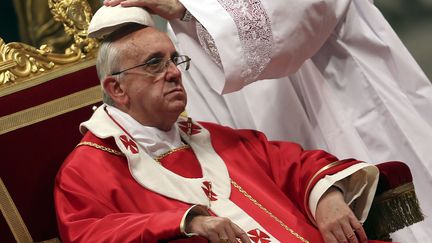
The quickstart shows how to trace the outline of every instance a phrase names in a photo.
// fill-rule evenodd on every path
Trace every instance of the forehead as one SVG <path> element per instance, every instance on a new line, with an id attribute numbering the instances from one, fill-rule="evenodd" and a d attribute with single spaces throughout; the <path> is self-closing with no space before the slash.
<path id="1" fill-rule="evenodd" d="M 129 35 L 125 36 L 124 40 L 124 44 L 122 49 L 124 49 L 123 53 L 127 54 L 130 57 L 138 56 L 143 57 L 148 56 L 154 53 L 160 53 L 170 55 L 177 50 L 175 48 L 170 38 L 166 34 L 155 29 L 150 27 L 147 27 L 134 32 Z"/>

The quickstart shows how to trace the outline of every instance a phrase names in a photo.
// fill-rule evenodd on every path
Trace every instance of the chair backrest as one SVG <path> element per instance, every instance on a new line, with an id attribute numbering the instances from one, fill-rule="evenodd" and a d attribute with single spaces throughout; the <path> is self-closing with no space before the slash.
<path id="1" fill-rule="evenodd" d="M 53 53 L 46 47 L 37 48 L 21 43 L 4 43 L 0 37 L 0 149 L 1 153 L 0 170 L 0 208 L 2 212 L 0 216 L 0 242 L 22 242 L 43 241 L 58 237 L 58 233 L 53 200 L 54 179 L 58 169 L 65 158 L 82 137 L 77 127 L 92 115 L 92 107 L 102 101 L 99 83 L 95 68 L 95 57 L 98 44 L 96 40 L 86 38 L 86 30 L 92 14 L 86 0 L 50 0 L 49 4 L 56 19 L 61 20 L 67 27 L 65 31 L 74 36 L 74 42 L 63 54 Z M 81 12 L 77 11 L 77 5 Z"/>

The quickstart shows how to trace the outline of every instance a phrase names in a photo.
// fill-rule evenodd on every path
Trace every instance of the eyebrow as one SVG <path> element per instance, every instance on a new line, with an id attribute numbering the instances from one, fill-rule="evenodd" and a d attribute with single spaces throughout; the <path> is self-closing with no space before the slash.
<path id="1" fill-rule="evenodd" d="M 145 63 L 154 58 L 163 58 L 164 56 L 164 54 L 160 52 L 156 52 L 149 55 L 149 56 L 145 58 L 143 63 Z"/>
<path id="2" fill-rule="evenodd" d="M 171 54 L 171 58 L 176 57 L 178 57 L 180 54 L 176 51 Z"/>
<path id="3" fill-rule="evenodd" d="M 154 58 L 162 58 L 166 55 L 164 53 L 160 52 L 156 52 L 149 55 L 149 56 L 145 58 L 144 63 Z M 170 56 L 170 58 L 176 57 L 180 55 L 176 50 L 175 52 L 173 52 Z"/>

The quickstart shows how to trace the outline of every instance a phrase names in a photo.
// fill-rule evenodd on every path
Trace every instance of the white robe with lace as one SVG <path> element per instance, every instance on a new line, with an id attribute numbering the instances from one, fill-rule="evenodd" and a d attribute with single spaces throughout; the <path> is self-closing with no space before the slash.
<path id="1" fill-rule="evenodd" d="M 180 0 L 198 21 L 187 22 L 171 21 L 179 50 L 192 58 L 192 67 L 183 76 L 189 99 L 187 110 L 190 115 L 201 120 L 206 120 L 241 128 L 253 128 L 264 132 L 272 139 L 285 139 L 297 141 L 307 148 L 322 148 L 342 158 L 351 157 L 375 163 L 393 160 L 405 161 L 412 170 L 416 190 L 425 215 L 432 215 L 432 206 L 428 192 L 432 185 L 432 150 L 428 147 L 432 139 L 432 87 L 429 81 L 373 3 L 367 0 L 308 0 L 294 1 L 278 0 L 244 1 L 222 0 Z M 425 221 L 399 231 L 392 235 L 394 240 L 404 242 L 432 242 L 432 219 L 427 217 Z"/>

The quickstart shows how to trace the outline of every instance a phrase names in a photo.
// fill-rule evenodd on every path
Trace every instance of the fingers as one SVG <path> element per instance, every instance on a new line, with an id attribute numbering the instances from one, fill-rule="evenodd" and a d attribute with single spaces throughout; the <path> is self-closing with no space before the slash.
<path id="1" fill-rule="evenodd" d="M 326 232 L 322 234 L 322 236 L 324 240 L 325 243 L 338 243 L 338 241 L 335 237 L 335 235 L 331 232 Z"/>
<path id="2" fill-rule="evenodd" d="M 367 243 L 367 236 L 361 224 L 354 215 L 350 214 L 347 216 L 339 219 L 333 222 L 330 222 L 326 224 L 321 226 L 320 230 L 322 234 L 323 238 L 326 243 L 334 243 L 338 242 L 343 243 Z"/>
<path id="3" fill-rule="evenodd" d="M 232 243 L 236 242 L 236 235 L 233 228 L 232 227 L 232 223 L 225 225 L 225 232 L 226 236 L 222 237 L 221 235 L 220 238 L 223 239 L 228 239 L 230 243 L 231 242 L 234 242 Z"/>
<path id="4" fill-rule="evenodd" d="M 229 224 L 226 224 L 223 232 L 219 235 L 220 241 L 222 243 L 234 243 L 239 242 L 238 239 L 243 243 L 251 243 L 251 242 L 245 231 L 244 231 L 237 225 L 228 219 L 225 219 L 229 221 Z"/>
<path id="5" fill-rule="evenodd" d="M 208 234 L 206 235 L 202 235 L 204 236 L 208 239 L 210 243 L 220 243 L 220 240 L 219 235 L 215 232 L 208 232 Z"/>
<path id="6" fill-rule="evenodd" d="M 245 231 L 243 231 L 240 227 L 233 223 L 230 219 L 221 217 L 207 216 L 195 216 L 190 222 L 188 227 L 189 231 L 187 232 L 195 233 L 208 239 L 212 243 L 219 243 L 223 242 L 230 243 L 237 243 L 239 238 L 241 243 L 246 243 L 252 243 L 251 242 Z"/>
<path id="7" fill-rule="evenodd" d="M 352 228 L 354 232 L 357 236 L 358 241 L 362 243 L 366 243 L 368 239 L 367 238 L 366 232 L 364 230 L 361 223 L 355 218 L 351 218 L 351 221 L 350 221 Z"/>
<path id="8" fill-rule="evenodd" d="M 150 5 L 151 5 L 150 1 L 147 2 L 139 0 L 127 0 L 125 1 L 120 4 L 124 7 L 146 7 Z"/>
<path id="9" fill-rule="evenodd" d="M 354 217 L 350 217 L 350 219 L 349 223 L 341 222 L 339 227 L 338 228 L 333 230 L 332 232 L 337 241 L 337 242 L 358 243 L 367 243 L 367 236 L 360 222 L 353 216 Z"/>
<path id="10" fill-rule="evenodd" d="M 358 243 L 358 241 L 356 235 L 354 231 L 348 221 L 347 223 L 343 223 L 341 226 L 345 240 L 345 242 L 354 243 Z"/>
<path id="11" fill-rule="evenodd" d="M 240 242 L 245 243 L 251 243 L 251 241 L 246 232 L 238 226 L 236 224 L 232 223 L 232 227 L 235 233 L 236 238 L 240 239 Z"/>
<path id="12" fill-rule="evenodd" d="M 184 15 L 186 8 L 177 0 L 104 0 L 104 6 L 115 6 L 119 4 L 124 7 L 142 7 L 148 10 L 151 14 L 156 14 L 168 20 L 173 19 L 180 19 Z"/>
<path id="13" fill-rule="evenodd" d="M 145 7 L 147 4 L 147 2 L 142 0 L 104 0 L 103 3 L 106 6 L 116 6 L 120 4 L 125 7 L 132 6 L 141 7 Z"/>
<path id="14" fill-rule="evenodd" d="M 367 242 L 367 236 L 361 224 L 344 200 L 342 194 L 337 190 L 328 190 L 318 203 L 315 216 L 318 227 L 326 243 L 340 242 L 349 243 L 363 243 Z"/>
<path id="15" fill-rule="evenodd" d="M 350 236 L 350 235 L 349 231 L 344 229 L 345 227 L 341 226 L 343 225 L 338 225 L 332 232 L 333 234 L 337 240 L 337 242 L 343 243 L 347 243 L 349 242 L 351 243 L 350 239 L 348 239 L 347 235 Z M 350 226 L 349 228 L 350 230 L 352 228 Z M 352 229 L 351 232 L 353 235 L 352 231 Z M 355 238 L 355 235 L 354 236 Z"/>
<path id="16" fill-rule="evenodd" d="M 119 4 L 125 0 L 104 0 L 103 3 L 105 6 L 115 6 Z"/>
<path id="17" fill-rule="evenodd" d="M 340 226 L 333 228 L 333 230 L 325 234 L 323 234 L 324 241 L 327 243 L 358 243 L 357 237 L 354 231 L 351 227 L 352 226 Z"/>

